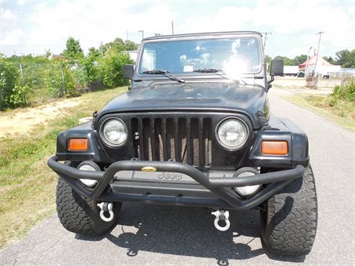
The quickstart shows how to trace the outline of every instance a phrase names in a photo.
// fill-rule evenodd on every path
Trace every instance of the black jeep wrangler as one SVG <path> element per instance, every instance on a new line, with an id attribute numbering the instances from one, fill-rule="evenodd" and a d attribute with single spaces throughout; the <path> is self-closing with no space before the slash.
<path id="1" fill-rule="evenodd" d="M 56 155 L 48 160 L 48 164 L 59 176 L 56 202 L 59 219 L 66 229 L 79 234 L 90 235 L 103 234 L 114 226 L 123 202 L 136 202 L 188 206 L 208 207 L 213 209 L 211 220 L 218 230 L 225 231 L 230 227 L 229 210 L 242 210 L 259 209 L 261 218 L 261 240 L 270 253 L 295 256 L 309 254 L 315 239 L 317 223 L 317 202 L 314 176 L 309 162 L 308 139 L 304 132 L 289 120 L 277 118 L 271 115 L 267 94 L 275 75 L 283 75 L 283 61 L 272 60 L 268 81 L 264 59 L 262 35 L 256 32 L 219 32 L 215 33 L 186 34 L 146 38 L 142 41 L 135 66 L 127 64 L 123 69 L 123 76 L 132 80 L 128 92 L 112 100 L 99 112 L 94 112 L 92 121 L 58 134 Z"/>

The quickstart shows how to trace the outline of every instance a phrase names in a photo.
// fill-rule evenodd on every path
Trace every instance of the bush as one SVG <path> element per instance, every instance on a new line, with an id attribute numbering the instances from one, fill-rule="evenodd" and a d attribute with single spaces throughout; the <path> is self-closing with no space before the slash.
<path id="1" fill-rule="evenodd" d="M 50 65 L 52 66 L 48 73 L 48 84 L 47 86 L 52 96 L 57 98 L 64 97 L 70 97 L 79 95 L 78 90 L 79 92 L 79 85 L 76 81 L 74 74 L 77 70 L 76 71 L 77 66 L 66 63 L 61 63 L 57 62 Z"/>
<path id="2" fill-rule="evenodd" d="M 68 97 L 79 96 L 80 94 L 78 91 L 78 87 L 77 89 L 76 84 L 74 77 L 74 75 L 73 73 L 75 68 L 71 68 L 70 66 L 65 66 L 62 68 L 63 74 L 64 72 L 64 77 L 65 95 L 63 96 Z"/>
<path id="3" fill-rule="evenodd" d="M 0 60 L 0 110 L 3 110 L 7 108 L 13 108 L 26 106 L 28 103 L 28 96 L 30 92 L 30 87 L 21 85 L 19 69 L 13 63 L 7 62 L 4 60 Z"/>
<path id="4" fill-rule="evenodd" d="M 331 96 L 336 99 L 342 99 L 351 101 L 355 101 L 355 78 L 351 78 L 344 86 L 336 86 Z"/>
<path id="5" fill-rule="evenodd" d="M 134 62 L 130 58 L 128 53 L 122 52 L 118 53 L 113 49 L 107 51 L 100 61 L 99 65 L 101 72 L 101 76 L 104 86 L 108 88 L 112 88 L 121 86 L 128 85 L 128 80 L 123 78 L 123 66 L 126 64 L 131 64 Z"/>
<path id="6" fill-rule="evenodd" d="M 28 97 L 28 96 L 30 92 L 31 91 L 29 86 L 25 85 L 23 86 L 17 85 L 16 84 L 12 90 L 12 94 L 6 98 L 6 100 L 9 105 L 9 107 L 14 108 L 27 106 L 29 104 Z"/>

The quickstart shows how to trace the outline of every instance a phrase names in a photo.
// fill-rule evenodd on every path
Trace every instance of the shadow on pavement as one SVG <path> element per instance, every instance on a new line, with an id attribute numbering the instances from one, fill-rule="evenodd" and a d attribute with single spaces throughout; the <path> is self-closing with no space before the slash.
<path id="1" fill-rule="evenodd" d="M 265 254 L 271 259 L 282 261 L 303 262 L 305 257 L 294 258 L 280 257 L 268 254 L 265 251 L 261 246 L 259 235 L 260 228 L 259 221 L 259 212 L 255 210 L 243 212 L 231 211 L 230 219 L 231 223 L 231 228 L 225 232 L 221 232 L 216 229 L 213 224 L 214 218 L 211 214 L 211 210 L 204 208 L 192 208 L 125 203 L 122 208 L 117 226 L 109 233 L 104 236 L 117 246 L 128 249 L 127 256 L 139 256 L 139 251 L 146 251 L 156 253 L 208 258 L 215 258 L 218 265 L 229 265 L 229 260 L 245 260 Z M 90 241 L 98 241 L 103 238 L 85 238 L 76 236 L 78 239 Z"/>

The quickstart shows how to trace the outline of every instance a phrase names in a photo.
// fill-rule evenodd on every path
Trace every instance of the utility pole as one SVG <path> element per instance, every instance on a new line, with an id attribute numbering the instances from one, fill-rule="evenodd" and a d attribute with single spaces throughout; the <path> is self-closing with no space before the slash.
<path id="1" fill-rule="evenodd" d="M 319 73 L 315 72 L 317 71 L 317 66 L 319 58 L 319 54 L 320 54 L 319 52 L 321 39 L 321 35 L 325 32 L 321 32 L 321 31 L 319 32 L 315 35 L 319 35 L 318 45 L 317 52 L 317 56 L 314 69 L 314 73 L 318 73 L 317 74 L 316 82 L 313 87 L 316 88 L 317 88 L 317 87 L 319 80 L 319 75 L 320 77 Z"/>
<path id="2" fill-rule="evenodd" d="M 319 59 L 319 55 L 320 53 L 319 52 L 321 39 L 321 35 L 325 32 L 321 32 L 321 31 L 319 32 L 315 35 L 319 35 L 318 45 L 317 52 L 317 58 L 316 60 L 314 69 L 315 73 L 316 73 L 318 61 Z"/>
<path id="3" fill-rule="evenodd" d="M 264 48 L 263 46 L 264 51 L 265 51 L 267 36 L 269 34 L 273 34 L 270 32 L 264 32 Z"/>
<path id="4" fill-rule="evenodd" d="M 307 80 L 309 70 L 308 68 L 310 56 L 311 49 L 314 47 L 311 46 L 308 51 L 306 63 L 305 70 L 305 77 Z"/>
<path id="5" fill-rule="evenodd" d="M 141 32 L 142 36 L 141 34 L 142 37 L 142 41 L 144 38 L 144 30 L 140 30 L 137 32 Z"/>
<path id="6" fill-rule="evenodd" d="M 174 35 L 174 23 L 173 19 L 171 23 L 172 29 L 172 35 Z"/>

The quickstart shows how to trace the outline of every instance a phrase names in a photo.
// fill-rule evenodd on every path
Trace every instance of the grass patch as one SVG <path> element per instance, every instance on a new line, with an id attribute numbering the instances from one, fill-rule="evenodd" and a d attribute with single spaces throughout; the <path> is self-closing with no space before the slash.
<path id="1" fill-rule="evenodd" d="M 296 95 L 294 96 L 287 97 L 287 99 L 296 104 L 306 108 L 329 119 L 345 128 L 355 131 L 355 102 L 353 101 L 342 99 L 337 98 L 331 95 Z"/>
<path id="2" fill-rule="evenodd" d="M 55 210 L 55 188 L 57 180 L 56 175 L 46 164 L 48 158 L 55 153 L 56 137 L 59 132 L 65 130 L 78 124 L 81 117 L 87 117 L 92 115 L 93 111 L 101 109 L 103 105 L 111 99 L 127 90 L 126 86 L 115 89 L 95 92 L 83 95 L 80 99 L 81 103 L 79 107 L 73 107 L 66 109 L 66 115 L 62 115 L 53 120 L 38 126 L 27 135 L 29 136 L 9 137 L 0 140 L 0 180 L 1 184 L 0 189 L 0 249 L 13 240 L 17 240 L 29 231 L 37 223 L 53 214 Z M 5 113 L 4 115 L 11 115 L 11 113 Z"/>

